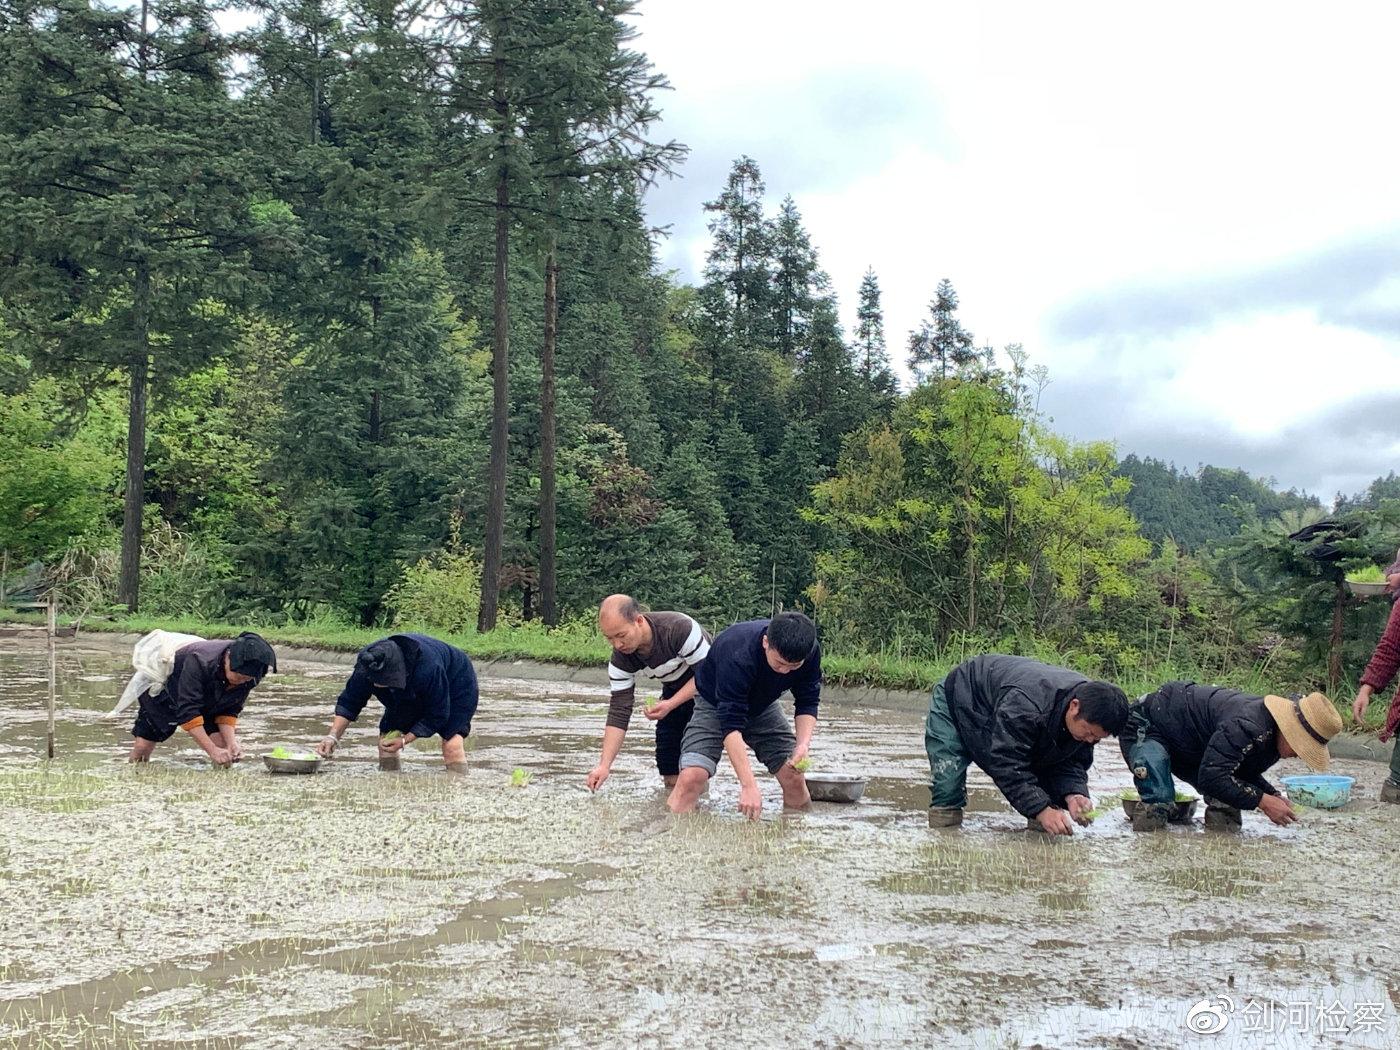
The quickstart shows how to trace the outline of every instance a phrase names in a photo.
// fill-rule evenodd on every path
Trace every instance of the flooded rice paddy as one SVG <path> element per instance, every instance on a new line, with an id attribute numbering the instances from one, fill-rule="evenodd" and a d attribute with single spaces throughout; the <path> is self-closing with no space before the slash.
<path id="1" fill-rule="evenodd" d="M 1375 802 L 1384 766 L 1337 762 L 1358 779 L 1355 801 L 1339 812 L 1306 811 L 1300 826 L 1282 831 L 1247 813 L 1243 835 L 1207 835 L 1199 824 L 1136 838 L 1116 808 L 1067 842 L 1034 834 L 975 770 L 969 819 L 961 832 L 929 831 L 920 712 L 824 705 L 813 753 L 817 769 L 870 776 L 863 801 L 782 815 L 776 784 L 762 774 L 766 819 L 751 825 L 736 816 L 737 784 L 725 765 L 701 814 L 672 819 L 651 760 L 652 730 L 639 713 L 611 779 L 595 797 L 582 784 L 596 758 L 607 698 L 595 688 L 485 676 L 464 777 L 445 774 L 434 741 L 414 745 L 397 775 L 376 769 L 372 706 L 321 775 L 273 778 L 257 758 L 278 744 L 312 744 L 323 732 L 346 666 L 291 659 L 256 691 L 239 727 L 247 759 L 231 772 L 213 771 L 183 733 L 159 748 L 149 768 L 125 765 L 131 716 L 105 717 L 124 685 L 128 647 L 101 638 L 59 643 L 58 759 L 43 761 L 46 658 L 41 639 L 0 641 L 0 1047 L 846 1046 L 1091 1047 L 1392 1047 L 1400 1044 L 1400 937 L 1397 933 L 1400 809 Z M 1117 748 L 1103 746 L 1093 774 L 1096 795 L 1129 786 Z M 533 774 L 527 787 L 511 786 L 515 767 Z"/>

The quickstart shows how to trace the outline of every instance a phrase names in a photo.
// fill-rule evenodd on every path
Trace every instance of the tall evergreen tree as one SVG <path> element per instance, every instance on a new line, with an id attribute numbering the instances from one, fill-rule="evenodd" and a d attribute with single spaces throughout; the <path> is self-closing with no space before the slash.
<path id="1" fill-rule="evenodd" d="M 773 315 L 772 333 L 775 347 L 785 360 L 792 361 L 796 358 L 799 347 L 806 341 L 818 303 L 829 296 L 829 278 L 820 268 L 816 254 L 792 197 L 784 199 L 777 217 L 772 224 L 771 242 L 772 248 L 773 286 L 771 296 Z"/>
<path id="2" fill-rule="evenodd" d="M 854 347 L 858 371 L 867 390 L 875 399 L 882 400 L 892 396 L 897 389 L 897 382 L 890 367 L 886 341 L 881 294 L 876 273 L 869 267 L 862 279 L 858 293 L 857 320 Z"/>
<path id="3" fill-rule="evenodd" d="M 25 0 L 12 6 L 0 52 L 0 212 L 0 252 L 8 261 L 0 285 L 7 321 L 37 361 L 54 369 L 124 370 L 129 382 L 127 465 L 123 518 L 120 597 L 132 612 L 138 607 L 149 383 L 186 372 L 226 349 L 232 336 L 229 312 L 218 303 L 238 293 L 251 233 L 247 206 L 252 167 L 241 122 L 225 85 L 227 42 L 218 34 L 211 8 L 200 0 L 116 12 L 77 1 Z"/>
<path id="4" fill-rule="evenodd" d="M 909 352 L 908 363 L 911 370 L 921 380 L 928 378 L 936 367 L 939 378 L 946 378 L 950 367 L 957 369 L 970 364 L 978 358 L 972 335 L 965 330 L 957 317 L 958 297 L 950 281 L 945 278 L 939 282 L 935 298 L 929 305 L 930 315 L 909 338 Z"/>
<path id="5" fill-rule="evenodd" d="M 708 226 L 713 238 L 705 269 L 705 280 L 722 291 L 729 335 L 740 345 L 760 340 L 766 335 L 764 320 L 771 316 L 772 236 L 763 211 L 764 182 L 758 164 L 750 157 L 742 156 L 734 162 L 720 197 L 703 205 L 712 216 Z"/>

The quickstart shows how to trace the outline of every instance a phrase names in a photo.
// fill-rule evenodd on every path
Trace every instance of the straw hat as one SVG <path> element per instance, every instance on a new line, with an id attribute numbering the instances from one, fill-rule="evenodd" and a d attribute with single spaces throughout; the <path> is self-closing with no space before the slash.
<path id="1" fill-rule="evenodd" d="M 1314 692 L 1299 700 L 1292 700 L 1273 695 L 1265 696 L 1264 702 L 1284 738 L 1301 759 L 1316 772 L 1326 772 L 1330 759 L 1327 742 L 1342 731 L 1343 725 L 1340 716 L 1331 701 L 1320 692 Z"/>

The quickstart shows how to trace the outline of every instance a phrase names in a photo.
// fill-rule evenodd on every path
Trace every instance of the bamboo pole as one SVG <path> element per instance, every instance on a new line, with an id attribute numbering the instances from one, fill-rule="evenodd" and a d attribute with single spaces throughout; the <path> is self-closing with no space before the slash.
<path id="1" fill-rule="evenodd" d="M 47 737 L 47 757 L 52 760 L 55 756 L 56 686 L 56 632 L 57 628 L 56 617 L 57 604 L 55 592 L 51 589 L 48 596 L 47 611 L 48 680 L 48 714 Z"/>

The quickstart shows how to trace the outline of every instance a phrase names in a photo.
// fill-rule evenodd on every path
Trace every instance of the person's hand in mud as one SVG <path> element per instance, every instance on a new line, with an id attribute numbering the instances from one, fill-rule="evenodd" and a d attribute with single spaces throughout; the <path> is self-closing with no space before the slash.
<path id="1" fill-rule="evenodd" d="M 1052 806 L 1048 806 L 1035 817 L 1042 830 L 1051 835 L 1073 835 L 1073 824 L 1068 811 Z"/>
<path id="2" fill-rule="evenodd" d="M 1353 718 L 1358 725 L 1363 724 L 1364 718 L 1373 694 L 1373 687 L 1368 684 L 1363 684 L 1358 691 L 1352 707 Z"/>
<path id="3" fill-rule="evenodd" d="M 762 810 L 762 797 L 761 792 L 756 781 L 752 780 L 747 784 L 741 786 L 739 801 L 740 812 L 750 820 L 758 820 Z"/>
<path id="4" fill-rule="evenodd" d="M 330 759 L 333 755 L 338 745 L 339 741 L 333 734 L 327 734 L 314 747 L 315 752 L 323 758 Z"/>
<path id="5" fill-rule="evenodd" d="M 610 775 L 610 768 L 600 763 L 593 768 L 586 777 L 586 785 L 591 792 L 596 792 L 603 785 Z"/>
<path id="6" fill-rule="evenodd" d="M 1269 794 L 1265 794 L 1258 805 L 1259 810 L 1275 824 L 1281 826 L 1287 826 L 1297 821 L 1297 815 L 1290 802 L 1281 796 Z"/>
<path id="7" fill-rule="evenodd" d="M 1087 796 L 1080 794 L 1072 794 L 1065 797 L 1066 808 L 1073 820 L 1083 826 L 1087 826 L 1092 823 L 1093 818 L 1089 814 L 1093 808 L 1092 800 Z"/>
<path id="8" fill-rule="evenodd" d="M 209 758 L 216 768 L 230 768 L 232 764 L 233 760 L 228 750 L 222 747 L 215 746 L 208 751 Z"/>
<path id="9" fill-rule="evenodd" d="M 242 761 L 244 753 L 240 743 L 239 743 L 236 738 L 230 741 L 226 749 L 230 756 L 232 762 L 236 763 Z"/>

